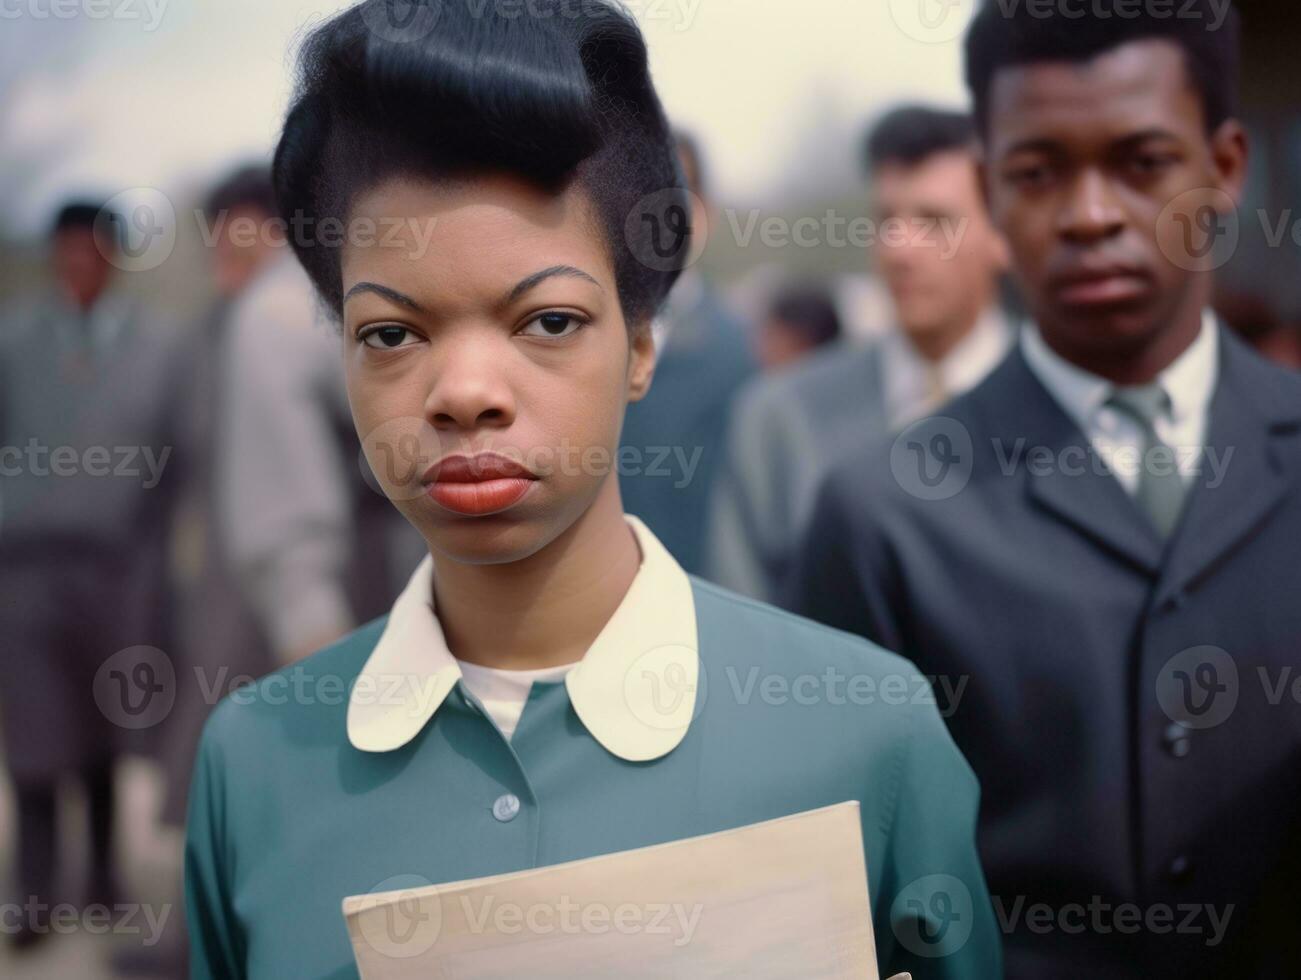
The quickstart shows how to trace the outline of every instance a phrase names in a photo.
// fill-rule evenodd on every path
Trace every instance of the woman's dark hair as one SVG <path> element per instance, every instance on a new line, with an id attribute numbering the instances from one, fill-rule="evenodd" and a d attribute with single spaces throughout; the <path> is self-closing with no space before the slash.
<path id="1" fill-rule="evenodd" d="M 629 15 L 604 0 L 532 0 L 505 4 L 491 0 L 365 0 L 312 30 L 300 50 L 297 86 L 274 159 L 273 178 L 279 209 L 298 257 L 335 315 L 342 310 L 340 249 L 313 232 L 327 218 L 341 228 L 358 193 L 392 177 L 406 176 L 435 181 L 498 172 L 516 176 L 557 195 L 576 181 L 592 201 L 611 252 L 623 314 L 630 326 L 650 320 L 686 262 L 689 249 L 689 210 L 670 130 L 650 78 L 644 39 Z"/>
<path id="2" fill-rule="evenodd" d="M 1092 0 L 1087 4 L 1062 4 L 1048 8 L 1032 3 L 1007 4 L 1006 0 L 986 0 L 969 28 L 965 43 L 967 84 L 972 94 L 977 124 L 983 133 L 988 121 L 989 92 L 996 72 L 1004 68 L 1048 61 L 1086 62 L 1121 45 L 1142 40 L 1166 40 L 1178 45 L 1184 54 L 1189 81 L 1202 99 L 1207 130 L 1211 133 L 1237 112 L 1240 24 L 1237 11 L 1217 0 L 1179 0 L 1178 9 L 1159 12 L 1149 5 L 1136 5 L 1130 0 Z"/>

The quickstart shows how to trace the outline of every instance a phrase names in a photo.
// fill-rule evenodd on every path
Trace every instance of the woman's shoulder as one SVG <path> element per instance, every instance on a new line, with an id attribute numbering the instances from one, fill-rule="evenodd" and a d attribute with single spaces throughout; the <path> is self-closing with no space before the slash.
<path id="1" fill-rule="evenodd" d="M 205 725 L 204 742 L 207 747 L 221 747 L 225 753 L 246 748 L 254 752 L 265 752 L 279 740 L 310 742 L 318 736 L 336 741 L 343 729 L 350 691 L 383 632 L 387 619 L 387 615 L 365 624 L 309 656 L 232 689 L 216 704 Z"/>
<path id="2" fill-rule="evenodd" d="M 735 593 L 698 577 L 691 576 L 702 657 L 741 656 L 754 661 L 772 661 L 787 669 L 793 666 L 806 670 L 810 667 L 843 667 L 883 676 L 917 671 L 910 661 L 858 635 L 823 624 L 764 602 Z"/>

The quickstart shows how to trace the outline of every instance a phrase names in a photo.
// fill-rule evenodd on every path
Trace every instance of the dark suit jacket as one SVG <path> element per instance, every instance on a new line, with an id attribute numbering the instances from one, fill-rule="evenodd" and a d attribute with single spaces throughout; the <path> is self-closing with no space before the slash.
<path id="1" fill-rule="evenodd" d="M 933 673 L 952 732 L 983 783 L 979 844 L 997 909 L 1005 921 L 1008 978 L 1282 977 L 1296 975 L 1301 783 L 1301 631 L 1301 377 L 1266 363 L 1222 330 L 1220 379 L 1210 409 L 1207 451 L 1228 464 L 1219 475 L 1205 464 L 1167 547 L 1016 350 L 987 381 L 946 408 L 945 416 L 844 462 L 825 482 L 786 597 L 794 610 L 878 640 Z"/>

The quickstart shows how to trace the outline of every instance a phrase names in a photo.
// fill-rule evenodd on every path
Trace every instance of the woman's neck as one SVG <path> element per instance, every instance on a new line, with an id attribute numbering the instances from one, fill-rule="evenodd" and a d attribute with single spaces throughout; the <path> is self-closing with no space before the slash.
<path id="1" fill-rule="evenodd" d="M 641 556 L 633 531 L 624 518 L 617 484 L 609 480 L 589 509 L 572 526 L 538 552 L 523 561 L 494 565 L 472 565 L 436 559 L 434 606 L 450 650 L 457 658 L 485 666 L 516 670 L 539 669 L 579 661 L 624 598 L 640 566 Z"/>

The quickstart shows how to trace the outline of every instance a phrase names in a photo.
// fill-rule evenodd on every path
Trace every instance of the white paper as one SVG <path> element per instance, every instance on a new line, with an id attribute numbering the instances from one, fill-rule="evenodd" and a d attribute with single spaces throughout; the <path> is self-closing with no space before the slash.
<path id="1" fill-rule="evenodd" d="M 499 876 L 345 898 L 343 909 L 362 980 L 482 980 L 524 976 L 536 980 L 580 980 L 745 977 L 749 980 L 874 980 L 878 978 L 858 802 L 849 802 L 718 833 Z"/>

